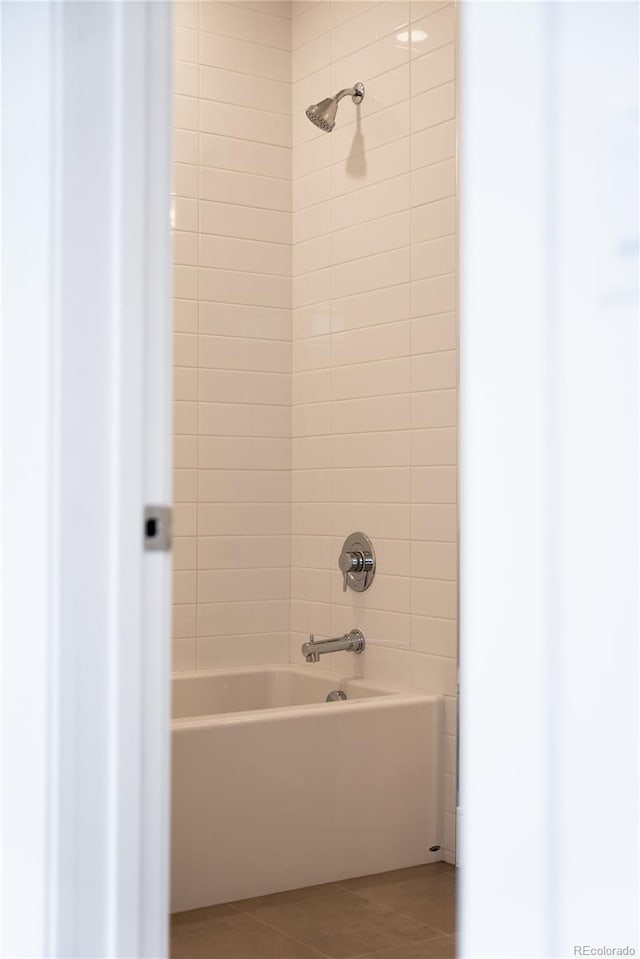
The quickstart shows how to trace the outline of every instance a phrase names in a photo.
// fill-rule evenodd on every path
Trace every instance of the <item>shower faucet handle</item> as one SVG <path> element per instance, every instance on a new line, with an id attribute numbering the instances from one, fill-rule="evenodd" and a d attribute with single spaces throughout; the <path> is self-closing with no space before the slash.
<path id="1" fill-rule="evenodd" d="M 339 567 L 343 574 L 343 592 L 347 592 L 348 580 L 348 574 L 364 570 L 364 556 L 362 552 L 354 552 L 344 549 L 339 556 Z"/>
<path id="2" fill-rule="evenodd" d="M 369 588 L 374 578 L 376 567 L 376 559 L 372 543 L 364 533 L 358 532 L 352 534 L 345 540 L 337 563 L 343 575 L 343 592 L 346 592 L 348 587 L 357 592 L 361 592 Z"/>

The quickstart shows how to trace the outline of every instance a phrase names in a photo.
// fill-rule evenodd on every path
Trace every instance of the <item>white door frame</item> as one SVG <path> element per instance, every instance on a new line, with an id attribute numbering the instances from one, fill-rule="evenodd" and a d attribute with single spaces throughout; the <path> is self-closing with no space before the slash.
<path id="1" fill-rule="evenodd" d="M 611 2 L 471 2 L 462 3 L 460 64 L 461 412 L 461 953 L 465 958 L 568 957 L 579 947 L 638 947 L 638 379 L 638 4 Z"/>
<path id="2" fill-rule="evenodd" d="M 167 952 L 170 564 L 168 554 L 141 552 L 142 505 L 170 500 L 170 321 L 169 317 L 170 3 L 2 4 L 3 262 L 3 681 L 2 950 L 5 957 L 163 957 Z M 621 68 L 628 57 L 628 4 L 587 4 L 594 16 L 615 9 L 609 44 L 591 24 L 585 36 L 571 19 L 582 4 L 470 4 L 462 14 L 462 616 L 461 649 L 462 955 L 470 957 L 567 955 L 571 942 L 600 945 L 604 935 L 634 936 L 628 906 L 637 890 L 637 784 L 632 747 L 637 724 L 633 663 L 637 621 L 637 418 L 633 403 L 637 388 L 637 334 L 623 309 L 616 338 L 603 340 L 603 315 L 593 308 L 593 289 L 573 308 L 571 283 L 591 254 L 566 227 L 550 231 L 548 163 L 568 126 L 549 115 L 549 92 L 565 91 L 564 110 L 580 94 L 548 44 L 587 43 L 590 66 L 608 51 Z M 592 370 L 596 357 L 610 389 L 600 394 L 599 416 L 614 427 L 606 437 L 608 473 L 594 467 L 590 437 L 579 429 L 585 412 L 595 417 Z M 592 781 L 586 816 L 580 789 L 595 757 L 607 774 Z M 606 500 L 606 522 L 594 525 L 588 551 L 578 533 Z M 551 248 L 567 268 L 568 286 L 558 285 Z M 616 617 L 602 657 L 602 629 L 613 609 Z M 588 125 L 588 114 L 575 112 L 577 143 Z M 556 169 L 570 196 L 573 169 Z M 607 500 L 611 470 L 624 480 Z M 591 616 L 574 615 L 587 595 Z M 613 184 L 628 198 L 629 181 Z M 596 194 L 581 193 L 576 209 Z M 504 194 L 511 183 L 519 204 Z M 603 226 L 613 238 L 620 223 Z M 587 897 L 598 891 L 597 910 Z"/>
<path id="3" fill-rule="evenodd" d="M 2 3 L 3 265 L 3 750 L 2 951 L 8 957 L 166 956 L 168 887 L 170 555 L 142 551 L 143 506 L 171 503 L 171 364 L 169 206 L 171 141 L 171 3 L 55 3 Z"/>

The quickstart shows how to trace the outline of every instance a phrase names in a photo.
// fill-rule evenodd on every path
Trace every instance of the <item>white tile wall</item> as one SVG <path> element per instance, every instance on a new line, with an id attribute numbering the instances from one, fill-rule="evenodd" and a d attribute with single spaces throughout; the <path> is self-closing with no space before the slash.
<path id="1" fill-rule="evenodd" d="M 446 859 L 454 860 L 457 606 L 456 437 L 456 211 L 455 6 L 445 0 L 202 2 L 177 1 L 176 14 L 174 210 L 176 509 L 174 661 L 178 669 L 299 659 L 299 646 L 309 632 L 330 636 L 360 625 L 370 644 L 363 658 L 339 654 L 320 663 L 445 695 L 442 760 L 443 842 Z M 373 588 L 365 594 L 343 593 L 336 560 L 344 536 L 361 527 L 375 540 L 379 571 Z M 359 112 L 345 99 L 331 137 L 317 130 L 303 117 L 306 106 L 360 79 L 366 84 L 366 97 Z"/>
<path id="2" fill-rule="evenodd" d="M 397 2 L 322 2 L 308 7 L 293 3 L 293 363 L 291 657 L 296 662 L 306 632 L 335 635 L 359 625 L 370 643 L 362 660 L 341 653 L 321 663 L 445 695 L 446 725 L 443 740 L 443 842 L 446 858 L 454 860 L 456 649 L 457 645 L 456 408 L 455 12 L 453 3 Z M 378 552 L 378 574 L 370 592 L 343 594 L 336 559 L 344 536 L 361 528 L 373 538 Z M 317 132 L 303 117 L 305 106 L 359 80 L 366 84 L 366 97 L 358 116 L 349 100 L 343 101 L 332 136 Z"/>
<path id="3" fill-rule="evenodd" d="M 289 600 L 291 324 L 291 161 L 290 4 L 274 2 L 249 4 L 179 0 L 175 6 L 175 137 L 174 192 L 175 440 L 174 662 L 176 669 L 287 660 L 289 653 Z"/>

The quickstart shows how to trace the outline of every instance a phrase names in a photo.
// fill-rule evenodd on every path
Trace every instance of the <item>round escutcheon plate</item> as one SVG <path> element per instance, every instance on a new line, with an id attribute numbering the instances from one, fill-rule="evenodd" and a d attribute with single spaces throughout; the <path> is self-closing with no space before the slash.
<path id="1" fill-rule="evenodd" d="M 367 535 L 359 531 L 351 534 L 345 539 L 338 561 L 339 567 L 343 575 L 343 591 L 349 588 L 357 592 L 363 592 L 369 588 L 375 576 L 376 566 L 376 558 L 372 542 Z"/>

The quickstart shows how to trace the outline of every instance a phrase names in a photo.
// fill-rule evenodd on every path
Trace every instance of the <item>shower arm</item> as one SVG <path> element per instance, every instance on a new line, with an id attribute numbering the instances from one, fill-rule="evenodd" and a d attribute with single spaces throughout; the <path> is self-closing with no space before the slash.
<path id="1" fill-rule="evenodd" d="M 355 104 L 359 104 L 364 99 L 364 85 L 361 83 L 357 83 L 356 85 L 350 88 L 345 88 L 338 92 L 332 99 L 338 104 L 345 96 L 351 96 L 352 100 Z"/>

